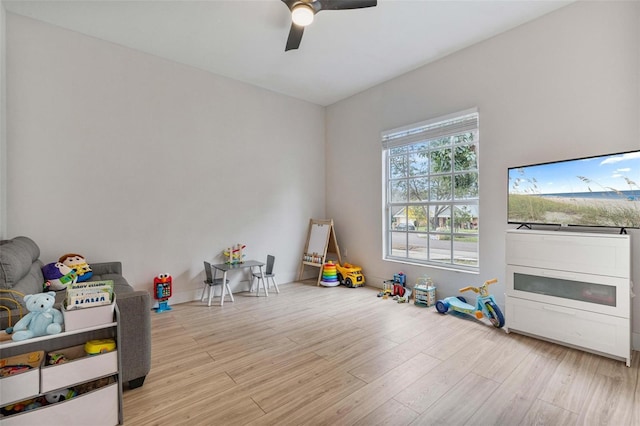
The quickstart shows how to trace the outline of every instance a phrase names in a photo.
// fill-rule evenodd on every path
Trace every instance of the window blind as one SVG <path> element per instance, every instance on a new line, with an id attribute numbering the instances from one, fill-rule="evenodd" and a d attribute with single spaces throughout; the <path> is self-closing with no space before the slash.
<path id="1" fill-rule="evenodd" d="M 472 109 L 419 123 L 403 127 L 382 132 L 381 137 L 383 149 L 387 149 L 400 147 L 408 145 L 421 141 L 425 141 L 453 136 L 478 129 L 478 114 L 476 109 Z"/>

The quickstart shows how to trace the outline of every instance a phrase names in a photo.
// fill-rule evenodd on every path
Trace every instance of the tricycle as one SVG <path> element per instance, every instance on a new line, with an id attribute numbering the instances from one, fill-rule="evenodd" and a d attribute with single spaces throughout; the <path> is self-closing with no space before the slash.
<path id="1" fill-rule="evenodd" d="M 474 306 L 467 303 L 465 298 L 461 296 L 448 297 L 442 300 L 438 300 L 436 304 L 436 308 L 438 312 L 444 314 L 450 309 L 459 312 L 475 316 L 478 320 L 485 316 L 489 319 L 493 326 L 497 328 L 503 327 L 505 323 L 504 316 L 494 299 L 493 295 L 489 294 L 488 289 L 489 285 L 497 282 L 497 279 L 492 279 L 484 282 L 482 286 L 478 287 L 467 286 L 459 290 L 460 292 L 471 291 L 479 294 L 476 299 L 476 305 Z"/>

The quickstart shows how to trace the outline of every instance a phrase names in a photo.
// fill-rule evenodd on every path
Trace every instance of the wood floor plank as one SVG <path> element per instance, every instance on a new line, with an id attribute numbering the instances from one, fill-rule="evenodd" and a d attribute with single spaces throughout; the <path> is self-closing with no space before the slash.
<path id="1" fill-rule="evenodd" d="M 411 359 L 404 365 L 388 372 L 383 376 L 364 386 L 333 405 L 305 421 L 305 425 L 319 425 L 352 424 L 367 416 L 373 411 L 388 401 L 407 386 L 416 381 L 439 365 L 440 361 L 428 355 L 421 353 Z"/>
<path id="2" fill-rule="evenodd" d="M 501 383 L 505 381 L 522 362 L 522 361 L 533 349 L 535 343 L 532 338 L 513 333 L 509 334 L 495 333 L 487 333 L 487 341 L 495 343 L 496 350 L 493 356 L 486 357 L 475 365 L 473 371 L 477 374 Z"/>
<path id="3" fill-rule="evenodd" d="M 510 334 L 469 317 L 438 313 L 434 310 L 377 298 L 377 289 L 366 287 L 354 289 L 317 287 L 315 280 L 281 285 L 281 292 L 268 297 L 237 293 L 234 302 L 209 307 L 199 301 L 175 305 L 171 311 L 152 315 L 152 367 L 143 387 L 124 391 L 124 425 L 323 425 L 441 425 L 591 424 L 640 425 L 640 358 L 636 352 L 630 369 L 620 362 L 516 334 Z"/>
<path id="4" fill-rule="evenodd" d="M 362 418 L 353 425 L 357 426 L 398 426 L 411 424 L 419 414 L 393 399 L 392 399 L 374 410 L 368 415 Z"/>
<path id="5" fill-rule="evenodd" d="M 465 377 L 440 398 L 431 405 L 418 417 L 411 424 L 412 426 L 421 425 L 462 425 L 471 420 L 474 413 L 489 399 L 500 384 L 491 380 L 473 373 L 468 373 Z"/>
<path id="6" fill-rule="evenodd" d="M 578 424 L 578 414 L 577 414 L 541 400 L 536 400 L 520 424 L 520 426 L 570 426 Z"/>
<path id="7" fill-rule="evenodd" d="M 568 349 L 565 356 L 562 360 L 541 394 L 540 399 L 556 406 L 579 414 L 583 408 L 586 401 L 587 394 L 594 379 L 598 366 L 601 361 L 601 357 L 599 356 L 580 351 Z"/>
<path id="8" fill-rule="evenodd" d="M 521 363 L 511 374 L 495 391 L 490 399 L 478 409 L 466 424 L 471 425 L 485 424 L 490 425 L 509 425 L 519 424 L 525 417 L 540 395 L 556 369 L 560 361 L 547 358 L 541 355 L 531 352 L 524 357 Z"/>
<path id="9" fill-rule="evenodd" d="M 353 375 L 369 383 L 393 369 L 402 365 L 419 353 L 437 343 L 437 337 L 432 336 L 426 337 L 422 334 L 419 334 L 404 343 L 395 346 L 380 355 L 368 360 L 369 361 L 363 363 L 348 371 Z M 440 329 L 444 334 L 447 330 Z M 389 335 L 385 335 L 385 339 Z"/>
<path id="10" fill-rule="evenodd" d="M 343 400 L 364 386 L 364 382 L 345 372 L 339 371 L 334 371 L 329 373 L 311 387 L 310 391 L 306 393 L 298 393 L 289 401 L 249 424 L 250 426 L 285 425 L 298 425 L 302 424 L 315 414 Z"/>
<path id="11" fill-rule="evenodd" d="M 430 371 L 414 383 L 405 387 L 395 398 L 402 403 L 417 412 L 422 413 L 426 411 L 440 398 L 459 384 L 472 369 L 474 364 L 486 356 L 490 356 L 494 345 L 482 345 L 483 337 L 480 335 L 469 341 L 469 346 L 460 349 L 452 356 L 439 364 L 437 368 Z"/>
<path id="12" fill-rule="evenodd" d="M 589 424 L 632 425 L 635 398 L 634 393 L 636 384 L 622 379 L 619 377 L 613 377 L 606 375 L 596 374 L 587 394 L 585 397 L 584 408 L 580 413 L 577 423 L 584 424 Z"/>

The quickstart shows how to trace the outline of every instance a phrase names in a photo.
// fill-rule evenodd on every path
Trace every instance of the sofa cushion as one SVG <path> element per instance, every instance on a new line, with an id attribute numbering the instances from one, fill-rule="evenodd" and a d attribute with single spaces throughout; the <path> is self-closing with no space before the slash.
<path id="1" fill-rule="evenodd" d="M 116 274 L 108 274 L 100 274 L 98 275 L 94 274 L 89 280 L 89 282 L 104 280 L 112 280 L 114 283 L 114 293 L 118 294 L 122 294 L 134 291 L 127 281 L 122 275 Z"/>
<path id="2" fill-rule="evenodd" d="M 27 275 L 32 273 L 32 265 L 39 258 L 40 252 L 39 248 L 35 242 L 27 237 L 20 236 L 10 240 L 6 240 L 0 241 L 0 288 L 5 289 L 11 289 Z M 39 284 L 41 292 L 42 289 L 43 279 Z"/>

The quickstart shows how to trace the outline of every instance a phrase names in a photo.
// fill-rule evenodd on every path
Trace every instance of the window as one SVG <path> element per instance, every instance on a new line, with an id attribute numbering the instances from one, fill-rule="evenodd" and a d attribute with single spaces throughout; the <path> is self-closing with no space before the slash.
<path id="1" fill-rule="evenodd" d="M 384 179 L 383 198 L 385 207 L 383 228 L 385 259 L 440 266 L 473 271 L 478 271 L 479 221 L 478 114 L 475 110 L 470 110 L 382 133 Z"/>

